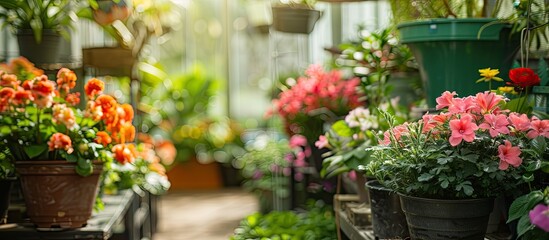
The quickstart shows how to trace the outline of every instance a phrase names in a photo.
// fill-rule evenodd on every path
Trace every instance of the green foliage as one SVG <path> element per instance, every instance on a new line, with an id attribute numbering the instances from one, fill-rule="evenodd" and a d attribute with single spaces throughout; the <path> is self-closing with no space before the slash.
<path id="1" fill-rule="evenodd" d="M 279 212 L 275 211 L 265 215 L 257 213 L 246 217 L 235 231 L 235 234 L 229 239 L 236 240 L 246 240 L 250 239 L 273 240 L 330 240 L 337 239 L 335 222 L 335 218 L 332 211 L 327 207 L 320 207 L 316 206 L 303 213 L 298 213 L 290 211 L 285 211 Z"/>
<path id="2" fill-rule="evenodd" d="M 0 19 L 5 21 L 4 26 L 9 26 L 14 30 L 27 29 L 31 29 L 33 32 L 37 43 L 41 43 L 43 30 L 47 29 L 56 31 L 63 36 L 68 38 L 69 36 L 68 30 L 72 28 L 77 18 L 76 13 L 82 6 L 81 1 L 61 0 L 4 0 L 0 2 Z"/>
<path id="3" fill-rule="evenodd" d="M 186 161 L 191 157 L 196 156 L 200 162 L 210 162 L 214 160 L 226 163 L 242 152 L 242 143 L 239 136 L 242 131 L 241 127 L 231 119 L 223 117 L 213 118 L 210 113 L 211 102 L 219 88 L 220 81 L 208 75 L 207 71 L 201 65 L 195 65 L 191 67 L 189 72 L 173 76 L 169 76 L 163 71 L 162 66 L 145 63 L 141 63 L 140 68 L 142 76 L 142 95 L 140 109 L 147 114 L 143 122 L 146 132 L 163 135 L 172 140 L 177 149 L 177 161 Z M 223 153 L 214 155 L 215 152 Z"/>
<path id="4" fill-rule="evenodd" d="M 8 158 L 9 152 L 7 148 L 3 148 L 0 152 L 0 179 L 4 179 L 15 176 L 15 169 L 12 161 L 10 161 L 9 156 Z"/>
<path id="5" fill-rule="evenodd" d="M 246 146 L 247 153 L 235 159 L 234 166 L 241 170 L 241 173 L 244 178 L 243 186 L 250 191 L 260 194 L 264 191 L 271 191 L 276 194 L 281 198 L 285 198 L 289 195 L 288 191 L 290 178 L 282 173 L 283 169 L 289 167 L 290 162 L 288 158 L 292 156 L 293 152 L 289 145 L 288 141 L 284 139 L 275 139 L 265 136 L 259 136 L 250 144 Z"/>
<path id="6" fill-rule="evenodd" d="M 549 237 L 549 233 L 543 231 L 530 222 L 529 212 L 538 204 L 549 204 L 549 188 L 545 188 L 544 192 L 540 190 L 532 191 L 527 194 L 521 196 L 514 200 L 509 209 L 509 217 L 507 223 L 518 220 L 517 231 L 518 234 L 517 239 L 545 239 Z"/>

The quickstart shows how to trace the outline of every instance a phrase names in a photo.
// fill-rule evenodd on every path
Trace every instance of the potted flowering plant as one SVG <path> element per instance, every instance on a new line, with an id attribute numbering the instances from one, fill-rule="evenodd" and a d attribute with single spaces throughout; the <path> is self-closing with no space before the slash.
<path id="1" fill-rule="evenodd" d="M 543 159 L 547 157 L 548 148 L 546 143 L 549 120 L 541 120 L 535 117 L 530 118 L 523 114 L 503 110 L 504 97 L 491 92 L 486 92 L 462 98 L 456 97 L 457 93 L 445 91 L 437 100 L 438 114 L 425 114 L 420 121 L 396 126 L 385 132 L 380 147 L 373 148 L 373 155 L 377 160 L 371 161 L 368 167 L 369 172 L 383 184 L 401 194 L 401 202 L 409 224 L 412 238 L 421 237 L 431 239 L 447 234 L 457 237 L 470 237 L 482 239 L 485 234 L 488 216 L 493 206 L 493 198 L 505 192 L 514 191 L 524 183 L 523 175 L 528 169 L 539 168 Z M 449 229 L 457 230 L 459 226 L 449 224 L 448 220 L 455 221 L 452 217 L 467 219 L 470 230 L 461 229 L 448 234 Z M 438 222 L 437 218 L 447 220 Z M 442 210 L 439 206 L 447 206 Z M 470 208 L 477 209 L 473 213 Z"/>
<path id="2" fill-rule="evenodd" d="M 72 228 L 84 226 L 89 218 L 98 189 L 99 177 L 105 164 L 115 160 L 121 163 L 132 161 L 135 156 L 135 145 L 126 143 L 133 140 L 136 131 L 132 124 L 133 110 L 129 104 L 120 104 L 111 96 L 102 94 L 104 83 L 97 79 L 90 79 L 85 86 L 85 90 L 87 102 L 84 111 L 74 108 L 80 101 L 80 93 L 71 93 L 76 84 L 76 73 L 63 67 L 56 75 L 56 81 L 49 80 L 45 74 L 26 79 L 16 78 L 26 74 L 2 72 L 0 86 L 0 148 L 9 150 L 8 156 L 15 165 L 21 181 L 21 186 L 27 207 L 27 214 L 38 227 L 45 228 L 55 227 Z M 73 196 L 80 195 L 79 199 Z"/>

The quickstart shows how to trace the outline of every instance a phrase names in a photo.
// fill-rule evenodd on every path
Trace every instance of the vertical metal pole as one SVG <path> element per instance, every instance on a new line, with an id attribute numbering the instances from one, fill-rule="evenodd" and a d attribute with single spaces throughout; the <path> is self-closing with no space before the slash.
<path id="1" fill-rule="evenodd" d="M 340 44 L 342 41 L 342 11 L 341 4 L 337 3 L 333 3 L 330 7 L 331 7 L 331 19 L 332 39 L 332 46 L 336 46 Z"/>

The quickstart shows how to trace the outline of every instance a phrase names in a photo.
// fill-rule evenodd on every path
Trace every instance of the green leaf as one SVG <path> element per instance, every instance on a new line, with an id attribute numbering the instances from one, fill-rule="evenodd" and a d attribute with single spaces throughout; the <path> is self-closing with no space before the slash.
<path id="1" fill-rule="evenodd" d="M 540 191 L 533 191 L 526 195 L 524 195 L 514 200 L 511 205 L 509 209 L 509 217 L 507 221 L 507 223 L 508 223 L 519 218 L 523 216 L 528 215 L 528 212 L 538 203 L 542 201 L 544 197 L 542 192 Z"/>
<path id="2" fill-rule="evenodd" d="M 469 184 L 470 185 L 463 185 L 463 189 L 464 193 L 468 196 L 471 196 L 472 195 L 474 191 L 473 187 Z"/>
<path id="3" fill-rule="evenodd" d="M 64 156 L 68 162 L 73 162 L 73 163 L 78 161 L 78 156 L 77 158 L 76 154 L 65 154 L 65 156 Z"/>
<path id="4" fill-rule="evenodd" d="M 44 153 L 48 148 L 46 145 L 32 145 L 28 147 L 23 148 L 28 157 L 32 159 L 33 158 L 37 157 Z"/>
<path id="5" fill-rule="evenodd" d="M 442 188 L 446 189 L 449 185 L 449 181 L 448 180 L 444 180 L 440 185 Z"/>
<path id="6" fill-rule="evenodd" d="M 431 179 L 435 176 L 434 175 L 427 173 L 423 173 L 423 174 L 419 176 L 417 180 L 421 182 L 430 180 Z"/>
<path id="7" fill-rule="evenodd" d="M 528 215 L 525 215 L 520 218 L 520 219 L 517 226 L 517 235 L 518 233 L 517 239 L 520 239 L 521 236 L 527 232 L 533 229 L 534 229 L 535 226 L 534 225 L 530 223 L 530 220 Z"/>
<path id="8" fill-rule="evenodd" d="M 348 126 L 344 120 L 339 120 L 333 124 L 331 128 L 340 136 L 345 137 L 349 137 L 353 135 L 353 132 L 351 128 L 349 127 Z"/>

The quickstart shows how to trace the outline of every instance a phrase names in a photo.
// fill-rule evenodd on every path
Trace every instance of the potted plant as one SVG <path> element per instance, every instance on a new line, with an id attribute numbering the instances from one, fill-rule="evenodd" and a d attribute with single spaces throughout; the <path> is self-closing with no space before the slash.
<path id="1" fill-rule="evenodd" d="M 263 135 L 258 136 L 246 146 L 246 153 L 235 159 L 234 165 L 238 166 L 244 179 L 243 186 L 248 190 L 258 195 L 260 206 L 260 212 L 267 213 L 273 210 L 290 210 L 291 197 L 290 181 L 294 181 L 300 182 L 304 180 L 304 174 L 299 171 L 291 170 L 295 167 L 306 167 L 305 154 L 296 154 L 302 151 L 296 146 L 291 145 L 289 141 L 285 139 L 275 139 L 271 136 Z M 293 180 L 291 178 L 292 171 L 294 173 Z M 278 202 L 279 206 L 274 204 Z"/>
<path id="2" fill-rule="evenodd" d="M 285 3 L 276 4 L 272 6 L 273 20 L 273 26 L 275 30 L 289 33 L 308 34 L 312 32 L 316 23 L 321 16 L 321 12 L 313 8 L 317 0 L 290 0 Z"/>
<path id="3" fill-rule="evenodd" d="M 426 91 L 428 107 L 434 108 L 436 104 L 435 99 L 445 90 L 458 92 L 464 96 L 472 95 L 487 88 L 484 84 L 474 84 L 468 80 L 474 77 L 475 69 L 489 68 L 498 69 L 506 76 L 519 49 L 520 37 L 520 32 L 524 27 L 542 26 L 546 22 L 545 7 L 536 1 L 520 1 L 516 6 L 512 6 L 511 1 L 498 1 L 490 3 L 486 1 L 452 1 L 423 1 L 419 5 L 412 1 L 392 1 L 393 15 L 397 21 L 402 43 L 406 44 L 411 48 L 418 63 Z M 534 32 L 542 34 L 531 39 L 544 38 L 545 28 L 537 28 Z M 528 9 L 541 9 L 541 13 L 536 11 L 529 14 Z M 507 12 L 512 15 L 503 15 Z M 533 6 L 527 6 L 531 2 Z"/>
<path id="4" fill-rule="evenodd" d="M 70 37 L 69 32 L 76 20 L 80 3 L 78 1 L 62 0 L 50 0 L 46 1 L 36 0 L 8 0 L 0 2 L 0 19 L 4 21 L 4 26 L 8 26 L 17 36 L 20 55 L 24 56 L 36 64 L 59 63 L 60 54 L 63 50 L 63 37 L 67 39 Z"/>
<path id="5" fill-rule="evenodd" d="M 127 142 L 132 142 L 136 131 L 132 124 L 133 110 L 129 104 L 120 104 L 111 96 L 102 94 L 104 83 L 97 79 L 91 79 L 85 84 L 86 109 L 80 111 L 74 107 L 80 103 L 80 93 L 71 93 L 75 86 L 77 78 L 75 73 L 68 69 L 63 68 L 58 71 L 56 81 L 49 80 L 46 75 L 37 76 L 31 79 L 18 79 L 16 74 L 2 72 L 0 94 L 0 149 L 9 149 L 8 155 L 13 163 L 20 178 L 22 191 L 25 199 L 28 217 L 40 228 L 71 228 L 82 227 L 90 216 L 98 191 L 100 175 L 105 164 L 114 160 L 121 163 L 132 162 L 135 158 L 135 145 Z M 11 68 L 19 72 L 26 69 Z"/>
<path id="6" fill-rule="evenodd" d="M 510 111 L 503 111 L 504 97 L 488 91 L 471 96 L 460 98 L 456 97 L 456 93 L 446 91 L 437 99 L 438 114 L 425 114 L 420 121 L 395 126 L 386 132 L 379 148 L 371 148 L 376 161 L 371 161 L 367 168 L 370 173 L 385 186 L 400 194 L 402 207 L 406 215 L 412 239 L 420 238 L 435 239 L 441 236 L 459 238 L 484 239 L 489 214 L 493 207 L 494 197 L 519 190 L 525 183 L 523 176 L 528 169 L 539 168 L 549 149 L 545 143 L 548 136 L 545 132 L 548 121 Z M 466 222 L 459 222 L 458 218 Z"/>

